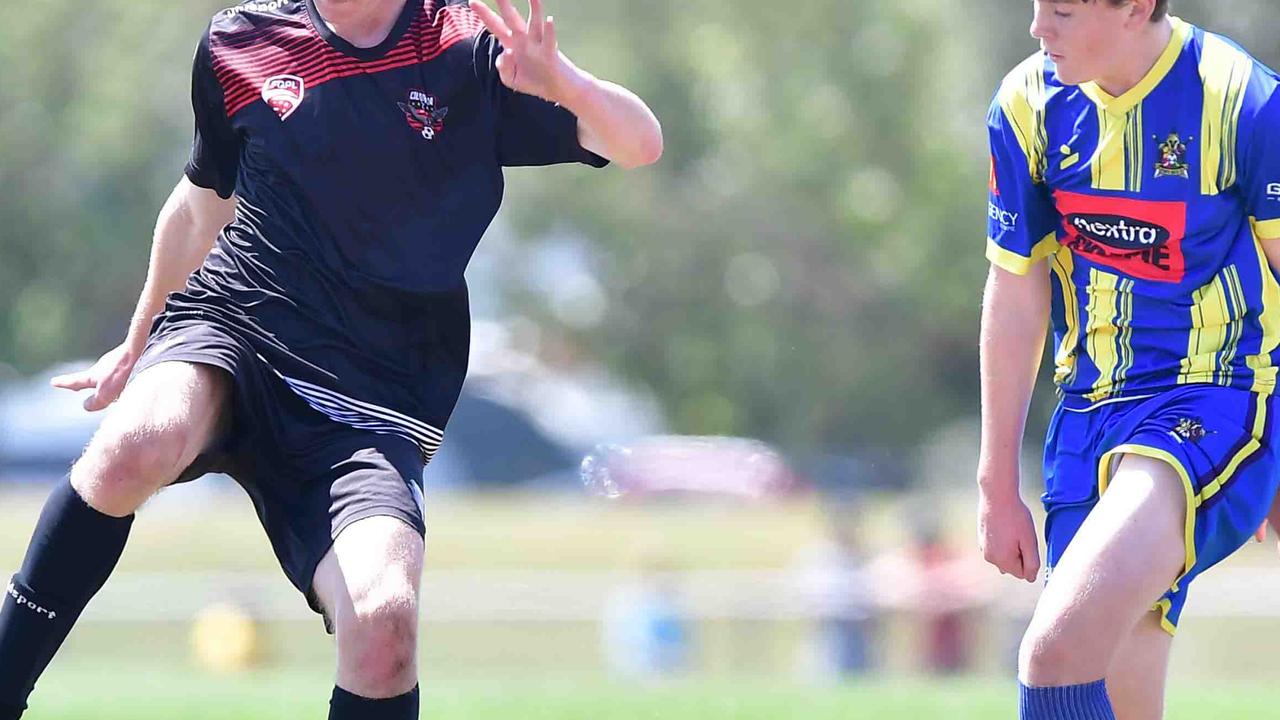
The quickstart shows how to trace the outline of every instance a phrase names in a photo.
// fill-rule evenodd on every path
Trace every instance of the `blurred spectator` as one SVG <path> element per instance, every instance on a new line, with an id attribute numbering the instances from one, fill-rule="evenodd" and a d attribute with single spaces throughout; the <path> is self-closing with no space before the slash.
<path id="1" fill-rule="evenodd" d="M 910 551 L 921 579 L 919 608 L 924 624 L 922 653 L 926 669 L 935 674 L 953 674 L 963 671 L 971 664 L 973 655 L 973 640 L 967 612 L 970 608 L 963 586 L 964 579 L 956 576 L 958 553 L 943 542 L 936 527 L 930 524 L 918 529 Z"/>
<path id="2" fill-rule="evenodd" d="M 878 558 L 873 565 L 873 573 L 885 603 L 910 615 L 917 626 L 919 640 L 918 657 L 923 670 L 932 674 L 947 675 L 971 670 L 975 659 L 977 614 L 989 600 L 984 568 L 971 557 L 960 552 L 946 542 L 939 529 L 937 517 L 920 512 L 913 521 L 910 544 L 906 547 Z"/>
<path id="3" fill-rule="evenodd" d="M 620 676 L 643 681 L 659 681 L 680 675 L 687 671 L 690 663 L 691 625 L 682 608 L 677 587 L 678 576 L 667 563 L 651 558 L 640 562 L 634 581 L 616 590 L 607 605 L 603 625 L 604 650 L 611 669 Z"/>
<path id="4" fill-rule="evenodd" d="M 823 541 L 802 550 L 796 561 L 797 579 L 807 607 L 816 621 L 807 656 L 812 671 L 820 678 L 841 679 L 859 676 L 873 669 L 875 662 L 873 649 L 878 638 L 878 625 L 870 577 L 858 543 L 856 528 L 852 520 L 856 515 L 843 505 L 832 517 L 830 534 Z"/>

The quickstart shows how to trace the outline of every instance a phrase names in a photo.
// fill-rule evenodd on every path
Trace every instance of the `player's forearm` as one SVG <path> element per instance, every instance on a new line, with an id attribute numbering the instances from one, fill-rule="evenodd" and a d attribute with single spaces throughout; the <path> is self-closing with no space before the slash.
<path id="1" fill-rule="evenodd" d="M 598 78 L 572 64 L 567 58 L 563 58 L 567 79 L 560 102 L 578 118 L 580 138 L 584 147 L 626 168 L 633 168 L 655 163 L 663 152 L 663 138 L 661 126 L 651 109 L 636 95 L 622 86 Z"/>
<path id="2" fill-rule="evenodd" d="M 1017 493 L 1018 465 L 1026 418 L 1046 335 L 1050 293 L 1048 277 L 1043 265 L 1038 265 L 1026 276 L 1018 276 L 993 267 L 989 275 L 984 295 L 980 334 L 980 345 L 982 434 L 978 478 L 985 493 Z"/>
<path id="3" fill-rule="evenodd" d="M 233 218 L 235 201 L 218 198 L 215 193 L 194 186 L 184 177 L 171 194 L 159 213 L 154 233 L 146 281 L 130 324 L 127 343 L 136 355 L 144 347 L 153 319 L 162 309 L 168 295 L 183 288 L 192 272 L 201 265 L 211 249 L 218 232 Z"/>

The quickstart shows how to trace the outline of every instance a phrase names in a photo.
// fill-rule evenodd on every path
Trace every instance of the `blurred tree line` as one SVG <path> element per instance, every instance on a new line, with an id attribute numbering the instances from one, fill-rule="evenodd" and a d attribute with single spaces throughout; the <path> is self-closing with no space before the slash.
<path id="1" fill-rule="evenodd" d="M 504 216 L 523 243 L 566 231 L 589 239 L 605 309 L 596 322 L 566 322 L 513 271 L 503 289 L 508 306 L 535 321 L 557 343 L 654 389 L 678 432 L 751 434 L 799 451 L 842 451 L 866 445 L 908 447 L 941 425 L 977 411 L 976 325 L 984 273 L 985 108 L 1003 72 L 1036 48 L 1027 34 L 1031 6 L 1002 0 L 939 3 L 935 0 L 812 0 L 800 3 L 753 0 L 551 0 L 564 48 L 581 66 L 631 87 L 648 100 L 664 123 L 668 149 L 659 166 L 632 173 L 567 168 L 512 171 Z M 29 0 L 0 10 L 0 363 L 27 374 L 60 359 L 94 356 L 119 341 L 143 278 L 154 215 L 181 171 L 190 137 L 189 58 L 210 14 L 226 3 L 105 0 L 84 4 Z M 1280 45 L 1264 21 L 1273 0 L 1175 0 L 1175 10 L 1188 20 L 1228 34 L 1271 65 L 1280 67 Z"/>

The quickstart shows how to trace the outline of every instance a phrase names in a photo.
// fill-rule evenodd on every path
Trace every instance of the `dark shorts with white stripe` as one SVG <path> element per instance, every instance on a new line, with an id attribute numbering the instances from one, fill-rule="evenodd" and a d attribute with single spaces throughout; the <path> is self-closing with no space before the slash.
<path id="1" fill-rule="evenodd" d="M 425 531 L 421 481 L 426 460 L 422 446 L 401 435 L 358 428 L 336 421 L 316 410 L 236 334 L 206 319 L 181 319 L 162 319 L 156 326 L 133 374 L 160 363 L 174 361 L 209 365 L 228 372 L 234 383 L 229 429 L 208 452 L 201 455 L 175 482 L 187 482 L 210 472 L 230 475 L 248 492 L 283 570 L 317 612 L 322 612 L 312 588 L 315 569 L 337 537 L 350 524 L 375 515 L 399 518 L 423 535 Z"/>

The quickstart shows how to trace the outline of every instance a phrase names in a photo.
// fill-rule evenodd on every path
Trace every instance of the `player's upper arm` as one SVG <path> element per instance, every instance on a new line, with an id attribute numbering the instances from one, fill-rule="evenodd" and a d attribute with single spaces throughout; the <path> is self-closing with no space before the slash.
<path id="1" fill-rule="evenodd" d="M 219 231 L 234 219 L 236 200 L 234 196 L 224 198 L 216 190 L 199 186 L 191 182 L 189 178 L 185 176 L 180 179 L 173 196 L 177 199 L 181 211 L 187 214 L 191 223 L 197 228 L 215 233 Z"/>
<path id="2" fill-rule="evenodd" d="M 1238 162 L 1241 170 L 1239 179 L 1247 210 L 1258 236 L 1263 240 L 1280 239 L 1280 88 L 1272 76 L 1267 75 L 1262 78 L 1267 84 L 1269 92 L 1251 120 L 1247 144 L 1242 142 L 1238 150 Z"/>
<path id="3" fill-rule="evenodd" d="M 578 118 L 567 109 L 534 96 L 514 91 L 501 83 L 495 62 L 504 50 L 500 41 L 486 30 L 478 35 L 473 45 L 473 60 L 477 76 L 491 101 L 496 117 L 496 145 L 498 162 L 504 166 L 536 166 L 566 163 L 580 163 L 603 168 L 610 160 L 583 146 L 580 139 Z"/>
<path id="4" fill-rule="evenodd" d="M 1035 138 L 1043 133 L 1043 128 L 1030 127 L 1035 120 L 1030 113 L 1024 117 L 1011 117 L 998 95 L 987 114 L 991 159 L 989 183 L 988 224 L 986 256 L 991 263 L 1009 272 L 1025 276 L 1036 264 L 1055 253 L 1059 247 L 1056 236 L 1059 219 L 1048 188 L 1044 183 L 1041 154 L 1043 149 L 1036 146 Z"/>
<path id="5" fill-rule="evenodd" d="M 213 52 L 211 45 L 210 31 L 206 31 L 198 47 L 193 61 L 191 94 L 195 128 L 190 157 L 184 173 L 192 184 L 215 191 L 222 198 L 230 198 L 235 190 L 241 151 L 241 139 L 232 126 L 226 111 L 223 90 L 213 70 Z"/>

